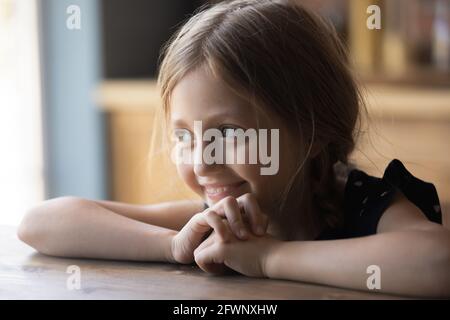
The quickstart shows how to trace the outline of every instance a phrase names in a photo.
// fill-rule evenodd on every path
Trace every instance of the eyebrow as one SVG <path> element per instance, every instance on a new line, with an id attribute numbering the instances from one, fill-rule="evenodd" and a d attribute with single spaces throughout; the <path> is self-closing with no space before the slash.
<path id="1" fill-rule="evenodd" d="M 210 116 L 205 119 L 193 119 L 191 124 L 189 124 L 182 118 L 176 118 L 171 121 L 172 126 L 177 127 L 189 127 L 193 126 L 194 122 L 195 121 L 199 121 L 201 120 L 203 124 L 207 124 L 214 123 L 223 122 L 222 120 L 228 120 L 232 122 L 237 121 L 237 122 L 248 121 L 247 117 L 244 117 L 244 115 L 241 111 L 237 116 L 230 117 L 230 113 L 228 112 L 219 112 Z"/>

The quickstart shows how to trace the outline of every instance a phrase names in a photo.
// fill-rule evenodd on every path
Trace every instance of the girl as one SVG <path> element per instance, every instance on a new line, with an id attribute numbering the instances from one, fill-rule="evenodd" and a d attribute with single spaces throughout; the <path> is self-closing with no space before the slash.
<path id="1" fill-rule="evenodd" d="M 219 129 L 221 143 L 226 145 L 235 140 L 237 129 L 279 129 L 279 171 L 274 175 L 261 175 L 262 164 L 193 162 L 176 164 L 179 175 L 204 201 L 184 201 L 142 206 L 106 201 L 94 201 L 70 197 L 52 199 L 30 210 L 19 227 L 18 237 L 42 253 L 59 256 L 196 263 L 206 272 L 221 273 L 231 269 L 248 276 L 285 279 L 367 290 L 367 269 L 379 267 L 383 292 L 406 295 L 431 296 L 450 296 L 450 232 L 442 226 L 439 202 L 434 185 L 415 179 L 398 160 L 393 160 L 386 169 L 382 178 L 375 178 L 349 166 L 348 159 L 359 133 L 359 120 L 363 109 L 358 88 L 348 68 L 345 51 L 334 30 L 317 16 L 306 9 L 288 2 L 261 0 L 238 0 L 218 4 L 196 14 L 180 29 L 165 48 L 159 78 L 164 110 L 177 149 L 197 157 L 209 146 L 193 128 L 194 121 L 201 121 L 204 129 Z"/>

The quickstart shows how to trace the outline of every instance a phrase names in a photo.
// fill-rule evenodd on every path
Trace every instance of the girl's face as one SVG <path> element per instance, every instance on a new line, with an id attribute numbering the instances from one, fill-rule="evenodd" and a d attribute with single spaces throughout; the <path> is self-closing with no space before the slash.
<path id="1" fill-rule="evenodd" d="M 178 147 L 186 149 L 194 154 L 196 159 L 204 154 L 204 150 L 210 142 L 203 139 L 202 135 L 206 129 L 216 128 L 222 132 L 225 151 L 229 147 L 230 141 L 234 141 L 232 134 L 234 129 L 263 129 L 279 129 L 279 171 L 274 175 L 261 175 L 260 168 L 268 166 L 259 164 L 259 156 L 257 164 L 249 164 L 247 156 L 245 164 L 230 163 L 218 164 L 208 164 L 202 159 L 191 164 L 185 163 L 178 163 L 177 168 L 179 175 L 191 189 L 202 197 L 206 203 L 210 206 L 227 196 L 238 197 L 246 193 L 253 193 L 263 210 L 269 215 L 274 208 L 277 198 L 284 189 L 288 180 L 293 173 L 296 155 L 293 151 L 298 149 L 288 134 L 278 117 L 269 113 L 265 115 L 249 106 L 247 102 L 232 91 L 219 79 L 213 75 L 205 68 L 199 68 L 190 72 L 179 81 L 172 92 L 170 111 L 170 121 L 171 135 Z M 194 121 L 201 121 L 202 131 L 194 130 Z M 270 154 L 270 133 L 268 137 Z M 271 155 L 273 161 L 275 156 Z"/>

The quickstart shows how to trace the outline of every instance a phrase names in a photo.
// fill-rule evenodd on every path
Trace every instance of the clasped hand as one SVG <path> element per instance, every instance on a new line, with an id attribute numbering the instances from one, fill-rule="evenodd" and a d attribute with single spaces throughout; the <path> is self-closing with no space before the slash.
<path id="1" fill-rule="evenodd" d="M 247 193 L 238 198 L 226 197 L 202 212 L 195 214 L 182 229 L 173 238 L 171 244 L 171 253 L 173 260 L 179 263 L 191 263 L 195 261 L 200 268 L 209 273 L 222 274 L 231 269 L 245 275 L 255 277 L 265 277 L 265 263 L 269 254 L 279 241 L 266 233 L 268 222 L 267 215 L 263 214 L 253 194 Z"/>

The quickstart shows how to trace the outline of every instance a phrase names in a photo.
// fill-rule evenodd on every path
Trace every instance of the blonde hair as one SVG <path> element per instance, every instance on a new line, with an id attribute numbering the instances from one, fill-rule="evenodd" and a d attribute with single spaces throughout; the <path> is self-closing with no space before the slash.
<path id="1" fill-rule="evenodd" d="M 307 9 L 287 1 L 251 0 L 223 1 L 210 7 L 203 7 L 183 25 L 162 50 L 158 82 L 165 112 L 169 109 L 171 94 L 175 86 L 186 73 L 198 67 L 205 65 L 235 91 L 256 105 L 273 111 L 281 117 L 300 142 L 299 147 L 304 159 L 299 159 L 297 170 L 288 183 L 279 205 L 281 212 L 290 196 L 297 201 L 308 199 L 323 213 L 320 218 L 329 226 L 339 225 L 341 210 L 337 190 L 335 166 L 339 164 L 348 164 L 348 157 L 355 146 L 358 121 L 362 104 L 362 98 L 349 67 L 345 48 L 331 24 Z M 294 189 L 300 190 L 301 194 L 293 194 Z M 309 210 L 302 207 L 302 211 Z"/>

